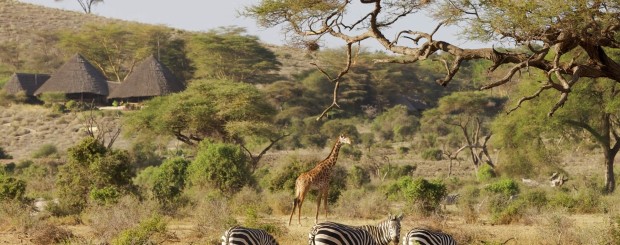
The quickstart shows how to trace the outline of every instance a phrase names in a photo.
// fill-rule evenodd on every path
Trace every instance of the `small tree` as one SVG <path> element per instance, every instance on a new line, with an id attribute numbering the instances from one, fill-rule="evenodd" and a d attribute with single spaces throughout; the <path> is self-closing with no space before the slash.
<path id="1" fill-rule="evenodd" d="M 213 143 L 209 141 L 203 141 L 200 145 L 196 158 L 188 167 L 188 174 L 189 182 L 195 186 L 209 186 L 214 187 L 225 194 L 233 194 L 240 190 L 243 186 L 253 182 L 248 159 L 240 147 L 234 145 L 223 143 Z"/>
<path id="2" fill-rule="evenodd" d="M 159 166 L 154 174 L 154 182 L 152 188 L 153 195 L 163 208 L 167 208 L 174 204 L 177 201 L 185 187 L 187 169 L 190 162 L 180 157 L 172 158 L 165 161 Z"/>
<path id="3" fill-rule="evenodd" d="M 68 163 L 60 167 L 56 183 L 57 190 L 60 200 L 60 204 L 66 214 L 79 213 L 88 203 L 89 197 L 93 197 L 99 201 L 107 202 L 114 201 L 108 199 L 134 191 L 134 187 L 131 181 L 135 174 L 129 160 L 129 154 L 125 151 L 109 150 L 95 139 L 91 137 L 87 137 L 76 145 L 68 149 Z"/>

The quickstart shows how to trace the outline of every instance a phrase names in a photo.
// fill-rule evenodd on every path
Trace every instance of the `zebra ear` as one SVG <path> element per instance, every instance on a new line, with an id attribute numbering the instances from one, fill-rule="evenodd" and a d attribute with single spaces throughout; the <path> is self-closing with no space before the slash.
<path id="1" fill-rule="evenodd" d="M 399 216 L 394 217 L 400 221 L 402 221 L 403 218 L 403 214 L 402 213 L 398 215 Z"/>

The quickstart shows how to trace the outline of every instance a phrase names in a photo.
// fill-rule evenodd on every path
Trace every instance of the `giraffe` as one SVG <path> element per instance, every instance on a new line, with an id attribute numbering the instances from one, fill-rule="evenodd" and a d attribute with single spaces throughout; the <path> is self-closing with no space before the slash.
<path id="1" fill-rule="evenodd" d="M 321 161 L 312 169 L 303 173 L 296 179 L 295 188 L 295 196 L 293 204 L 293 208 L 290 216 L 288 225 L 290 225 L 296 208 L 298 208 L 298 223 L 300 224 L 301 209 L 305 196 L 309 189 L 315 189 L 319 191 L 317 198 L 317 209 L 315 219 L 315 225 L 318 221 L 318 216 L 322 197 L 324 201 L 325 211 L 326 218 L 328 213 L 327 203 L 329 184 L 331 177 L 332 168 L 336 163 L 339 150 L 343 144 L 351 144 L 351 140 L 345 135 L 340 135 L 327 158 Z"/>

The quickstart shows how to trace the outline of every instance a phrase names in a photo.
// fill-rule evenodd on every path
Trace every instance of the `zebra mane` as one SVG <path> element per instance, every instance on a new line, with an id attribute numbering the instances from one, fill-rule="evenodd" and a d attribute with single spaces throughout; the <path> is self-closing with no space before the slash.
<path id="1" fill-rule="evenodd" d="M 363 225 L 358 227 L 367 231 L 371 234 L 371 235 L 376 244 L 383 245 L 388 245 L 391 240 L 389 232 L 390 223 L 396 220 L 400 220 L 400 218 L 395 216 L 394 217 L 390 215 L 388 219 L 383 221 L 376 225 Z"/>

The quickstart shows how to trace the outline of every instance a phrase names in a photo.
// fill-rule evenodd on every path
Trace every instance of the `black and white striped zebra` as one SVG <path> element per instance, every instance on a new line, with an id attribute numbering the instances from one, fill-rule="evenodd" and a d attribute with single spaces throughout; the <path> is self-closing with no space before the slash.
<path id="1" fill-rule="evenodd" d="M 444 233 L 431 231 L 424 229 L 417 228 L 413 229 L 406 234 L 403 240 L 403 245 L 455 245 L 457 244 L 453 237 L 449 235 Z"/>
<path id="2" fill-rule="evenodd" d="M 273 236 L 264 230 L 247 228 L 239 226 L 234 226 L 226 231 L 222 237 L 222 245 L 279 245 Z"/>
<path id="3" fill-rule="evenodd" d="M 383 221 L 377 225 L 350 226 L 332 222 L 324 222 L 314 225 L 309 235 L 309 245 L 346 245 L 350 244 L 359 245 L 386 245 L 393 241 L 395 245 L 399 243 L 400 231 L 400 222 L 402 219 L 402 215 L 396 216 L 390 215 L 387 220 Z"/>

